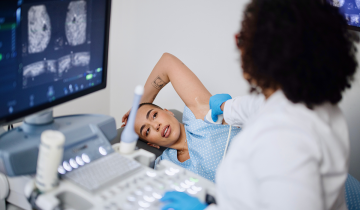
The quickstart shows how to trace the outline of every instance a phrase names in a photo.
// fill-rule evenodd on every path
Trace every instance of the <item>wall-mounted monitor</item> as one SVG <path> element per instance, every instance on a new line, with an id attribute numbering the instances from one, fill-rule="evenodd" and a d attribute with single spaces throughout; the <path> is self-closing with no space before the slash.
<path id="1" fill-rule="evenodd" d="M 326 0 L 333 6 L 338 7 L 340 11 L 344 16 L 347 21 L 349 28 L 350 29 L 358 31 L 360 31 L 360 0 Z"/>
<path id="2" fill-rule="evenodd" d="M 1 0 L 0 5 L 0 126 L 12 121 L 96 91 L 106 87 L 107 61 L 110 15 L 110 0 Z"/>

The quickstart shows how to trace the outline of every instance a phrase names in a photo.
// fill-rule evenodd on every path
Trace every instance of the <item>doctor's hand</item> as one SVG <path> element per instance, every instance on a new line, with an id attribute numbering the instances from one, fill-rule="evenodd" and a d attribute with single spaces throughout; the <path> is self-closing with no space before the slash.
<path id="1" fill-rule="evenodd" d="M 166 192 L 164 196 L 160 201 L 164 202 L 167 204 L 161 209 L 164 210 L 204 210 L 207 206 L 207 205 L 199 201 L 199 199 L 188 195 L 188 194 L 181 192 L 174 191 L 170 192 Z"/>
<path id="2" fill-rule="evenodd" d="M 121 127 L 125 127 L 130 113 L 131 109 L 125 114 L 124 115 L 122 118 L 122 123 L 123 123 Z"/>
<path id="3" fill-rule="evenodd" d="M 232 97 L 228 94 L 217 94 L 211 97 L 210 98 L 209 103 L 212 114 L 212 119 L 215 123 L 218 119 L 218 115 L 219 115 L 223 114 L 223 110 L 221 108 L 222 104 L 228 100 L 232 99 Z"/>

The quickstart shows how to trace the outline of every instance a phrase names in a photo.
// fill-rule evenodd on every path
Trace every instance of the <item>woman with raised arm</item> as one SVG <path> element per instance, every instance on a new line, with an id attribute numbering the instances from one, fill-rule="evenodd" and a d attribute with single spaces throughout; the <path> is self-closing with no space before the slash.
<path id="1" fill-rule="evenodd" d="M 140 138 L 148 142 L 148 145 L 158 148 L 161 146 L 167 148 L 157 160 L 158 161 L 165 159 L 173 162 L 178 165 L 204 177 L 214 182 L 216 169 L 223 158 L 231 141 L 240 131 L 239 127 L 233 127 L 226 125 L 225 121 L 219 125 L 206 123 L 203 119 L 209 110 L 209 100 L 211 95 L 194 73 L 176 57 L 168 53 L 164 53 L 152 71 L 148 78 L 144 87 L 144 92 L 135 122 L 135 130 Z M 170 82 L 178 94 L 186 105 L 183 114 L 182 124 L 174 117 L 173 113 L 152 103 L 162 88 L 169 83 Z M 124 125 L 126 125 L 129 112 L 123 116 Z M 228 95 L 223 95 L 224 100 L 230 99 Z"/>

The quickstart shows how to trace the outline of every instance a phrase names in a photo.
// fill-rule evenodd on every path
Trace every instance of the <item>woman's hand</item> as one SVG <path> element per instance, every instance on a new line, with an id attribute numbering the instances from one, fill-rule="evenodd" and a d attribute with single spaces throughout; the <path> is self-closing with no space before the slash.
<path id="1" fill-rule="evenodd" d="M 203 210 L 208 206 L 204 203 L 200 202 L 198 198 L 194 197 L 191 196 L 183 192 L 171 191 L 173 192 L 166 192 L 164 196 L 165 197 L 162 197 L 160 201 L 166 203 L 162 208 L 162 210 L 171 210 L 169 209 L 176 210 Z"/>
<path id="2" fill-rule="evenodd" d="M 122 123 L 121 127 L 125 127 L 130 113 L 131 109 L 125 114 L 124 115 L 122 118 L 122 121 L 123 125 Z"/>
<path id="3" fill-rule="evenodd" d="M 212 111 L 212 118 L 214 122 L 216 122 L 218 118 L 218 115 L 223 114 L 224 106 L 226 101 L 232 99 L 232 97 L 228 94 L 217 94 L 211 97 L 210 96 L 209 104 L 210 108 Z"/>

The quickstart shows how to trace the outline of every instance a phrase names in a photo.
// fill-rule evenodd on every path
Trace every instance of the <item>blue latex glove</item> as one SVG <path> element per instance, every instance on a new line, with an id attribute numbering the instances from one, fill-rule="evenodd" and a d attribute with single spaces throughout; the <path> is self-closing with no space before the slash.
<path id="1" fill-rule="evenodd" d="M 228 100 L 232 99 L 232 97 L 228 94 L 216 94 L 210 98 L 209 103 L 212 114 L 211 116 L 213 121 L 216 122 L 218 119 L 218 115 L 224 114 L 223 113 L 223 112 L 220 107 L 221 107 L 222 104 Z"/>
<path id="2" fill-rule="evenodd" d="M 183 192 L 182 192 L 173 191 L 165 193 L 165 194 L 161 199 L 160 201 L 167 203 L 162 209 L 163 210 L 173 209 L 174 210 L 204 210 L 207 206 L 207 205 L 199 201 L 199 199 L 191 196 Z"/>

